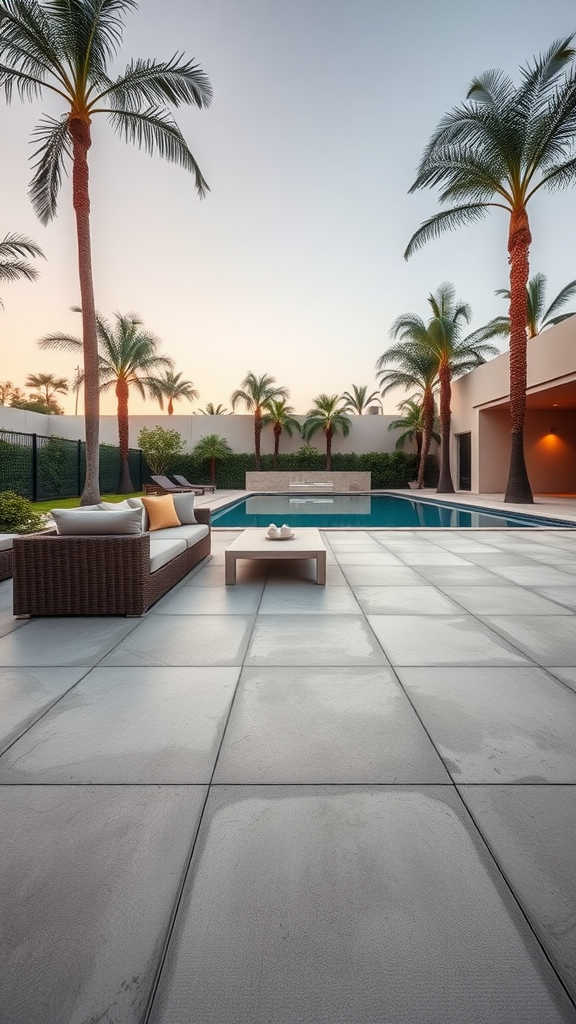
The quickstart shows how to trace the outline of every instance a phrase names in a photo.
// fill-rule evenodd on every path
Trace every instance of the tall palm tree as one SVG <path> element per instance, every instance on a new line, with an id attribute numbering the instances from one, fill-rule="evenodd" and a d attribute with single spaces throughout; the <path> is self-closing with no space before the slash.
<path id="1" fill-rule="evenodd" d="M 27 258 L 44 257 L 42 250 L 36 243 L 22 235 L 9 233 L 0 242 L 0 282 L 12 282 L 22 279 L 33 281 L 38 278 L 38 270 L 27 262 Z M 0 298 L 0 307 L 4 307 Z"/>
<path id="2" fill-rule="evenodd" d="M 404 414 L 397 419 L 390 422 L 387 430 L 402 430 L 402 434 L 397 438 L 395 446 L 398 449 L 403 448 L 407 441 L 416 443 L 417 456 L 420 463 L 424 432 L 424 406 L 413 399 L 409 398 L 399 403 L 398 411 Z M 439 444 L 441 436 L 433 429 L 430 436 Z"/>
<path id="3" fill-rule="evenodd" d="M 203 436 L 195 446 L 192 452 L 193 457 L 199 461 L 210 460 L 211 485 L 215 488 L 216 482 L 215 478 L 216 472 L 216 461 L 224 459 L 233 454 L 232 450 L 225 438 L 220 435 L 215 433 Z"/>
<path id="4" fill-rule="evenodd" d="M 546 309 L 546 291 L 547 277 L 542 273 L 538 273 L 528 280 L 527 289 L 527 339 L 535 337 L 547 329 L 575 315 L 575 311 L 558 314 L 558 310 L 568 302 L 576 293 L 576 280 L 569 282 L 556 296 Z M 510 316 L 501 316 L 495 318 L 486 324 L 484 330 L 487 337 L 508 337 L 510 333 Z M 503 296 L 510 302 L 511 294 L 509 289 L 498 289 L 494 294 Z"/>
<path id="5" fill-rule="evenodd" d="M 344 411 L 344 407 L 338 404 L 342 400 L 337 394 L 329 395 L 322 393 L 314 399 L 314 405 L 308 412 L 302 428 L 302 433 L 305 440 L 309 441 L 314 434 L 321 430 L 325 434 L 326 446 L 326 470 L 331 471 L 332 440 L 335 434 L 340 433 L 345 437 L 349 435 L 351 426 L 350 420 Z"/>
<path id="6" fill-rule="evenodd" d="M 210 83 L 199 66 L 177 54 L 164 63 L 151 59 L 131 59 L 124 72 L 114 79 L 110 77 L 109 67 L 122 42 L 124 15 L 138 6 L 135 0 L 3 0 L 0 9 L 0 87 L 10 103 L 15 89 L 22 100 L 34 100 L 46 91 L 61 100 L 65 111 L 61 117 L 44 116 L 35 130 L 34 174 L 30 188 L 31 202 L 42 223 L 47 224 L 56 214 L 58 192 L 67 159 L 72 161 L 72 192 L 76 223 L 80 290 L 83 324 L 83 358 L 85 381 L 86 478 L 81 501 L 85 504 L 99 501 L 98 461 L 99 457 L 99 364 L 96 316 L 92 272 L 88 153 L 92 142 L 91 127 L 94 116 L 104 114 L 115 133 L 150 153 L 156 153 L 194 174 L 197 192 L 202 197 L 208 188 L 198 165 L 168 108 L 187 104 L 206 108 L 212 99 Z"/>
<path id="7" fill-rule="evenodd" d="M 484 341 L 481 330 L 462 338 L 463 327 L 469 323 L 472 315 L 471 306 L 456 300 L 454 285 L 447 282 L 438 287 L 435 293 L 431 293 L 427 300 L 432 310 L 432 315 L 427 324 L 416 314 L 403 314 L 395 322 L 391 330 L 393 337 L 398 337 L 406 344 L 427 347 L 436 363 L 439 383 L 439 407 L 441 441 L 440 456 L 440 475 L 437 489 L 439 493 L 455 493 L 450 467 L 451 381 L 483 363 L 488 355 L 498 355 L 497 347 Z"/>
<path id="8" fill-rule="evenodd" d="M 67 378 L 58 378 L 50 373 L 40 373 L 38 374 L 29 374 L 25 382 L 25 386 L 34 389 L 35 393 L 30 396 L 32 401 L 39 400 L 43 402 L 48 406 L 54 405 L 59 409 L 56 399 L 56 395 L 61 394 L 67 394 L 69 389 Z"/>
<path id="9" fill-rule="evenodd" d="M 168 415 L 173 415 L 174 410 L 173 405 L 174 400 L 186 399 L 191 402 L 199 397 L 199 392 L 194 387 L 193 381 L 181 380 L 182 374 L 180 373 L 175 374 L 172 370 L 166 370 L 164 374 L 159 377 L 154 386 L 156 389 L 156 396 L 159 402 L 160 407 L 163 411 L 163 403 L 165 398 L 168 398 L 168 404 L 167 409 Z"/>
<path id="10" fill-rule="evenodd" d="M 114 388 L 117 400 L 117 410 L 121 467 L 117 493 L 130 493 L 134 491 L 129 470 L 129 431 L 128 406 L 129 388 L 133 388 L 144 398 L 147 393 L 157 398 L 158 377 L 174 366 L 172 360 L 158 353 L 159 338 L 143 326 L 143 322 L 136 313 L 121 314 L 115 313 L 116 323 L 113 328 L 102 315 L 97 312 L 96 319 L 99 355 L 99 388 L 104 393 Z M 45 336 L 38 343 L 41 349 L 57 349 L 77 353 L 82 351 L 82 339 L 59 332 Z M 79 375 L 78 386 L 83 382 L 83 376 Z"/>
<path id="11" fill-rule="evenodd" d="M 221 415 L 228 414 L 227 408 L 221 404 L 214 405 L 214 404 L 210 402 L 206 404 L 206 408 L 198 410 L 200 414 L 207 415 Z"/>
<path id="12" fill-rule="evenodd" d="M 363 415 L 364 411 L 374 402 L 380 404 L 380 396 L 377 390 L 368 395 L 368 385 L 362 386 L 352 385 L 352 392 L 344 392 L 340 398 L 344 403 L 343 409 L 357 415 Z"/>
<path id="13" fill-rule="evenodd" d="M 418 401 L 422 408 L 423 435 L 417 481 L 418 488 L 422 489 L 424 485 L 424 471 L 433 432 L 435 413 L 435 402 L 434 395 L 439 385 L 437 362 L 429 348 L 423 345 L 408 346 L 402 342 L 388 348 L 377 361 L 376 366 L 383 396 L 393 390 L 400 388 L 413 392 L 412 400 Z"/>
<path id="14" fill-rule="evenodd" d="M 523 437 L 526 399 L 527 287 L 529 272 L 530 229 L 528 215 L 529 200 L 543 187 L 549 190 L 567 187 L 576 180 L 576 78 L 573 68 L 575 54 L 571 37 L 553 43 L 546 53 L 521 69 L 521 83 L 517 87 L 504 72 L 491 70 L 473 80 L 464 103 L 445 114 L 424 151 L 411 192 L 422 188 L 440 186 L 440 203 L 457 202 L 424 222 L 411 238 L 405 253 L 406 259 L 428 241 L 453 228 L 482 220 L 491 208 L 504 209 L 509 217 L 508 252 L 510 267 L 510 371 L 511 449 L 509 476 L 505 496 L 506 502 L 533 503 L 533 497 L 525 462 Z"/>
<path id="15" fill-rule="evenodd" d="M 274 440 L 274 461 L 277 466 L 278 459 L 280 438 L 283 431 L 292 438 L 294 431 L 301 433 L 301 424 L 293 415 L 295 411 L 293 407 L 288 405 L 285 399 L 271 399 L 266 406 L 266 411 L 262 418 L 263 427 L 269 424 L 273 424 Z"/>
<path id="16" fill-rule="evenodd" d="M 272 400 L 289 399 L 289 389 L 277 386 L 274 378 L 265 374 L 257 376 L 250 370 L 242 382 L 241 388 L 234 391 L 231 397 L 231 403 L 233 412 L 239 402 L 245 405 L 248 410 L 254 414 L 255 471 L 260 471 L 260 459 L 261 437 L 263 426 L 262 419 L 267 406 Z"/>

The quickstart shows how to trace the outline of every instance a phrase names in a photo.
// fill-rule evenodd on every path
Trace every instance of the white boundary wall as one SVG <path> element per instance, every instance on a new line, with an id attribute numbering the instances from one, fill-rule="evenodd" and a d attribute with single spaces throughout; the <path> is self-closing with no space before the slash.
<path id="1" fill-rule="evenodd" d="M 187 452 L 206 434 L 216 433 L 225 437 L 234 452 L 252 452 L 254 448 L 253 417 L 249 415 L 206 416 L 202 415 L 156 415 L 130 416 L 130 447 L 137 448 L 137 438 L 141 427 L 153 428 L 159 425 L 166 429 L 176 429 L 185 440 Z M 388 425 L 398 416 L 365 415 L 351 417 L 351 431 L 347 438 L 337 435 L 333 438 L 332 452 L 354 452 L 359 454 L 372 451 L 393 452 L 400 431 L 388 431 Z M 84 420 L 82 416 L 51 416 L 0 406 L 0 429 L 84 440 Z M 102 443 L 117 444 L 119 439 L 116 416 L 101 416 L 100 439 Z M 280 444 L 280 452 L 293 452 L 304 443 L 296 432 L 291 439 L 283 432 Z M 272 453 L 275 444 L 272 426 L 263 428 L 261 453 Z M 322 454 L 325 450 L 324 436 L 320 432 L 310 441 Z M 407 443 L 404 450 L 410 452 L 415 450 L 414 446 Z M 294 417 L 303 423 L 305 417 Z"/>

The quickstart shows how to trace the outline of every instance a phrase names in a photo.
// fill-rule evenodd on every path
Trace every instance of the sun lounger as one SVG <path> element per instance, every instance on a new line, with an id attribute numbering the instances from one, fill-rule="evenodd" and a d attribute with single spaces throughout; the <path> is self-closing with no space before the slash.
<path id="1" fill-rule="evenodd" d="M 216 489 L 215 486 L 204 484 L 191 484 L 183 475 L 172 474 L 172 478 L 176 481 L 178 485 L 191 489 L 201 488 L 205 491 L 215 492 Z"/>
<path id="2" fill-rule="evenodd" d="M 192 491 L 199 494 L 204 494 L 206 489 L 204 485 L 193 485 L 189 484 L 183 485 L 175 485 L 166 475 L 151 475 L 153 485 L 145 485 L 145 490 L 148 494 L 149 492 L 164 493 L 180 493 Z"/>

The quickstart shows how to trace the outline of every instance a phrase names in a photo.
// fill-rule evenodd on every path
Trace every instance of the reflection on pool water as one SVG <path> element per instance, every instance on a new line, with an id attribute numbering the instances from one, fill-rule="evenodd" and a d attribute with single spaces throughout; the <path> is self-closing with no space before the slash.
<path id="1" fill-rule="evenodd" d="M 334 495 L 320 494 L 297 496 L 274 494 L 259 494 L 242 499 L 227 508 L 212 513 L 212 526 L 241 528 L 267 526 L 272 522 L 285 523 L 292 527 L 389 528 L 402 527 L 423 528 L 534 527 L 544 525 L 560 525 L 560 523 L 536 517 L 523 517 L 518 514 L 467 509 L 442 501 L 435 501 L 403 495 L 381 494 L 377 495 L 357 494 Z M 562 523 L 566 528 L 574 524 Z"/>

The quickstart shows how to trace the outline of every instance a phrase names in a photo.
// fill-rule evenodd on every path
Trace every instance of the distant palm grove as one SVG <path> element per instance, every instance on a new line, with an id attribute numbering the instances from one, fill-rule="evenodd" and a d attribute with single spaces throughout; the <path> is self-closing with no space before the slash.
<path id="1" fill-rule="evenodd" d="M 99 394 L 113 390 L 116 397 L 121 470 L 118 492 L 132 492 L 128 455 L 130 392 L 152 400 L 171 417 L 176 410 L 214 417 L 243 411 L 253 417 L 254 468 L 261 469 L 262 430 L 271 426 L 274 441 L 273 464 L 278 466 L 285 437 L 302 434 L 304 454 L 314 438 L 322 437 L 326 468 L 331 469 L 333 437 L 349 435 L 353 417 L 382 411 L 382 398 L 394 396 L 400 416 L 388 426 L 399 432 L 396 448 L 413 445 L 417 458 L 417 487 L 424 487 L 426 465 L 434 445 L 439 448 L 439 493 L 454 492 L 450 461 L 452 381 L 500 353 L 493 340 L 508 340 L 510 351 L 511 450 L 505 501 L 531 504 L 533 498 L 524 455 L 527 341 L 575 314 L 576 280 L 571 280 L 548 302 L 545 273 L 530 274 L 531 232 L 528 213 L 535 193 L 570 187 L 576 180 L 576 53 L 571 36 L 553 43 L 546 52 L 521 67 L 517 85 L 505 72 L 489 70 L 473 78 L 463 101 L 443 116 L 425 146 L 410 191 L 436 189 L 440 208 L 420 225 L 409 240 L 404 255 L 407 260 L 444 232 L 480 222 L 494 208 L 507 217 L 509 282 L 495 293 L 509 308 L 471 331 L 472 309 L 448 280 L 417 297 L 418 310 L 400 313 L 386 331 L 390 344 L 375 356 L 375 384 L 353 383 L 340 393 L 323 392 L 314 397 L 306 414 L 297 416 L 288 387 L 271 374 L 272 367 L 248 370 L 233 393 L 191 408 L 202 396 L 194 381 L 185 376 L 138 313 L 114 313 L 112 321 L 97 311 L 92 272 L 89 167 L 93 117 L 104 113 L 112 130 L 134 146 L 173 162 L 193 176 L 198 197 L 206 197 L 209 187 L 171 111 L 185 105 L 201 110 L 211 105 L 212 87 L 200 65 L 178 53 L 167 61 L 134 57 L 118 77 L 109 69 L 121 46 L 125 16 L 139 8 L 133 0 L 98 3 L 93 0 L 3 0 L 0 9 L 0 88 L 8 104 L 16 95 L 23 103 L 51 94 L 62 106 L 61 117 L 43 116 L 34 132 L 35 149 L 29 195 L 34 210 L 43 225 L 55 218 L 62 176 L 70 166 L 78 259 L 80 335 L 52 331 L 37 341 L 41 350 L 58 349 L 72 353 L 76 364 L 67 377 L 32 371 L 21 386 L 0 380 L 0 404 L 60 416 L 63 396 L 74 396 L 76 411 L 82 394 L 86 441 L 86 470 L 82 504 L 99 501 Z M 0 242 L 0 307 L 4 299 L 4 286 L 20 279 L 34 282 L 43 253 L 35 241 L 11 231 Z M 196 456 L 206 463 L 214 482 L 217 464 L 230 454 L 225 438 L 211 431 L 197 444 Z"/>

